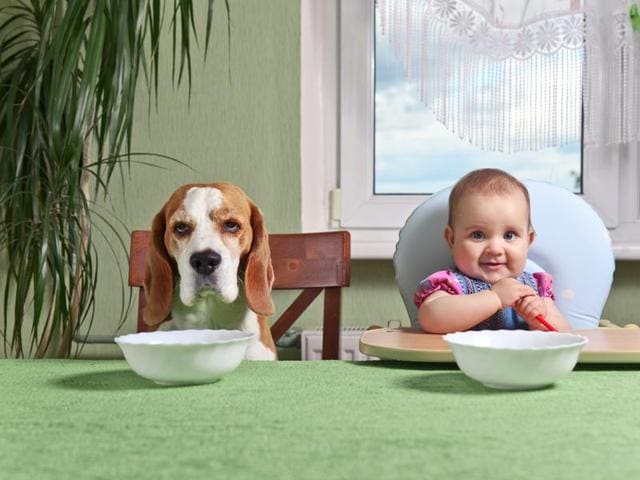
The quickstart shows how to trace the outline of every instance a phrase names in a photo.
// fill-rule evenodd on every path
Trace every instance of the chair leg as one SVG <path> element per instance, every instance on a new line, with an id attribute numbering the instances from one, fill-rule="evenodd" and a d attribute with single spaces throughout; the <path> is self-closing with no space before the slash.
<path id="1" fill-rule="evenodd" d="M 149 326 L 144 322 L 143 317 L 143 311 L 146 304 L 144 289 L 143 287 L 139 287 L 138 303 L 137 322 L 137 332 L 145 332 L 150 331 Z"/>
<path id="2" fill-rule="evenodd" d="M 304 311 L 318 295 L 322 292 L 322 288 L 308 288 L 303 290 L 300 294 L 271 327 L 271 334 L 274 341 L 277 342 L 282 336 L 293 324 L 301 315 Z"/>
<path id="3" fill-rule="evenodd" d="M 323 341 L 322 360 L 340 359 L 341 311 L 341 287 L 326 287 L 324 294 L 324 309 L 323 332 Z"/>

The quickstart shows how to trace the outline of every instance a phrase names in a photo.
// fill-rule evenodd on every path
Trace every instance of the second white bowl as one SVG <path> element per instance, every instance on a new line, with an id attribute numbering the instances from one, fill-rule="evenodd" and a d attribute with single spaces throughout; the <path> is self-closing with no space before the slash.
<path id="1" fill-rule="evenodd" d="M 483 330 L 460 332 L 444 335 L 444 339 L 451 347 L 457 364 L 465 374 L 491 388 L 506 389 L 527 389 L 540 388 L 553 383 L 571 371 L 576 365 L 581 349 L 587 342 L 587 338 L 579 335 L 568 333 L 516 330 Z"/>

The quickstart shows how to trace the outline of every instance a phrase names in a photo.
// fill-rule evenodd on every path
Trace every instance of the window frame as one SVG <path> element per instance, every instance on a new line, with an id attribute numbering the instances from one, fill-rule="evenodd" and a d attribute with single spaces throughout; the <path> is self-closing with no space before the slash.
<path id="1" fill-rule="evenodd" d="M 337 228 L 350 230 L 352 238 L 352 257 L 362 259 L 392 259 L 400 228 L 408 216 L 428 196 L 424 195 L 373 195 L 373 140 L 373 93 L 374 83 L 373 60 L 373 0 L 301 0 L 301 222 L 303 231 L 318 231 Z M 584 199 L 598 212 L 611 234 L 616 259 L 640 260 L 640 172 L 637 143 L 631 145 L 594 147 L 584 149 L 583 176 Z"/>

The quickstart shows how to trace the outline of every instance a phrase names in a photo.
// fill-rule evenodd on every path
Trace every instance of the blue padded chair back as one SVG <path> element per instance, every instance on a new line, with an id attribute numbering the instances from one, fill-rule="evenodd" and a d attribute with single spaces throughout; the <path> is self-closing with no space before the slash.
<path id="1" fill-rule="evenodd" d="M 609 234 L 598 214 L 580 197 L 558 186 L 538 181 L 523 181 L 530 193 L 532 222 L 537 235 L 529 251 L 528 271 L 543 270 L 553 275 L 557 306 L 573 328 L 596 328 L 611 287 L 615 265 Z M 397 283 L 413 327 L 419 327 L 417 319 L 417 308 L 413 302 L 413 295 L 418 283 L 430 273 L 452 267 L 453 263 L 443 235 L 448 215 L 448 199 L 451 188 L 447 188 L 429 197 L 412 213 L 401 230 L 393 259 Z"/>

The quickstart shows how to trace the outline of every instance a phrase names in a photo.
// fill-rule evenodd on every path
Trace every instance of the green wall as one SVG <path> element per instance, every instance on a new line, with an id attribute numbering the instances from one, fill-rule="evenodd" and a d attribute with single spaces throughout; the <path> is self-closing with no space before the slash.
<path id="1" fill-rule="evenodd" d="M 191 100 L 189 107 L 186 84 L 177 91 L 172 85 L 168 63 L 161 82 L 157 111 L 148 112 L 147 93 L 141 88 L 136 111 L 137 123 L 133 151 L 154 152 L 175 157 L 189 167 L 154 157 L 139 157 L 121 179 L 114 181 L 105 211 L 112 211 L 120 222 L 129 229 L 148 229 L 153 216 L 170 193 L 181 184 L 191 182 L 230 181 L 238 184 L 261 206 L 270 232 L 294 232 L 300 230 L 300 119 L 299 115 L 300 73 L 300 9 L 298 0 L 231 0 L 231 42 L 227 38 L 224 2 L 215 2 L 214 41 L 205 65 L 200 54 L 195 57 Z M 343 293 L 343 324 L 348 325 L 386 324 L 387 320 L 396 319 L 408 323 L 402 302 L 396 290 L 391 261 L 354 261 L 352 267 L 352 285 Z M 92 333 L 112 335 L 118 328 L 122 278 L 126 280 L 126 262 L 124 254 L 112 235 L 100 247 L 100 289 L 97 296 L 96 315 Z M 619 323 L 638 322 L 640 263 L 619 261 L 613 290 L 603 316 Z M 317 302 L 301 321 L 306 328 L 321 325 L 321 306 Z M 85 349 L 86 356 L 115 354 L 119 351 L 112 346 L 92 346 Z M 126 333 L 135 330 L 135 297 L 133 307 L 120 331 Z M 275 300 L 279 313 L 293 296 L 276 291 Z M 155 163 L 158 167 L 142 165 L 141 161 Z M 118 252 L 118 261 L 112 256 L 112 247 Z"/>

